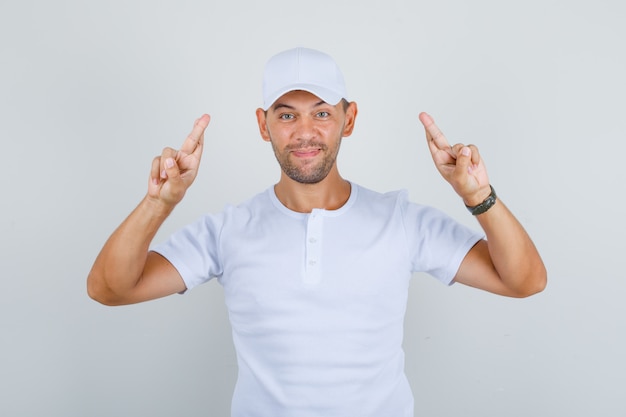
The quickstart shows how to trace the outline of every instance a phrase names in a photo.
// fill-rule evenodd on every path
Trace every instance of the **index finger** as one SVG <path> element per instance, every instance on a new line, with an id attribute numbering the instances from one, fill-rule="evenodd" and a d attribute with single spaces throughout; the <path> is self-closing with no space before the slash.
<path id="1" fill-rule="evenodd" d="M 438 149 L 445 151 L 452 156 L 456 158 L 456 157 L 449 144 L 445 136 L 435 123 L 433 118 L 425 112 L 419 114 L 419 119 L 422 123 L 424 127 L 426 132 L 426 136 L 429 143 L 433 143 Z"/>
<path id="2" fill-rule="evenodd" d="M 210 121 L 210 116 L 207 114 L 205 114 L 195 121 L 194 126 L 190 134 L 188 135 L 180 149 L 183 153 L 187 154 L 191 154 L 195 151 L 199 144 L 202 145 L 203 140 L 204 136 L 204 132 Z"/>

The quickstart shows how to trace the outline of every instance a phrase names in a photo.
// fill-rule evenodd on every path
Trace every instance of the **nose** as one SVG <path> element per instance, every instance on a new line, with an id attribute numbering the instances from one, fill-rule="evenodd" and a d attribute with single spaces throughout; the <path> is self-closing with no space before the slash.
<path id="1" fill-rule="evenodd" d="M 296 129 L 296 138 L 300 140 L 308 140 L 313 139 L 316 135 L 315 130 L 315 126 L 314 122 L 311 117 L 305 116 L 301 116 L 303 117 L 298 118 Z"/>

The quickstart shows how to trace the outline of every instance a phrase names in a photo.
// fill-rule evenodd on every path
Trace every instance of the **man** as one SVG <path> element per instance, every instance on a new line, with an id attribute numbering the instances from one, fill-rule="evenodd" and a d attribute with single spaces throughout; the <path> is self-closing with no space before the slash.
<path id="1" fill-rule="evenodd" d="M 202 218 L 171 236 L 168 241 L 149 249 L 155 233 L 183 196 L 198 172 L 209 115 L 200 116 L 179 151 L 167 148 L 153 161 L 147 196 L 106 242 L 88 277 L 88 294 L 101 303 L 115 305 L 134 303 L 183 292 L 215 277 L 224 287 L 240 372 L 233 397 L 232 416 L 413 416 L 413 398 L 403 370 L 402 329 L 411 273 L 424 270 L 446 284 L 457 282 L 506 296 L 526 297 L 542 290 L 547 282 L 543 262 L 522 226 L 498 198 L 490 185 L 485 166 L 475 145 L 450 145 L 429 114 L 419 114 L 435 165 L 479 222 L 486 239 L 437 210 L 409 202 L 405 192 L 377 193 L 341 178 L 336 162 L 341 140 L 352 133 L 357 115 L 357 103 L 348 101 L 342 74 L 330 56 L 310 49 L 298 48 L 280 53 L 268 61 L 264 74 L 264 106 L 255 112 L 262 139 L 271 143 L 282 172 L 278 183 L 240 205 Z"/>

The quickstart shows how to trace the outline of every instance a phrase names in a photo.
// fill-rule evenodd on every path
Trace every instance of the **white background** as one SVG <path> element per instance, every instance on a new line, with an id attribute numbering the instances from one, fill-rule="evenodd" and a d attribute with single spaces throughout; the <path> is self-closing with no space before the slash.
<path id="1" fill-rule="evenodd" d="M 351 97 L 361 108 L 354 135 L 344 141 L 339 163 L 343 176 L 378 191 L 406 188 L 414 201 L 437 206 L 468 225 L 478 227 L 432 164 L 417 116 L 421 110 L 430 112 L 451 141 L 478 144 L 498 194 L 524 223 L 543 256 L 549 272 L 549 285 L 542 294 L 521 301 L 503 298 L 458 285 L 448 288 L 425 275 L 413 279 L 406 322 L 406 370 L 415 395 L 417 416 L 625 416 L 626 286 L 624 279 L 624 189 L 626 61 L 626 8 L 621 1 L 388 0 L 384 1 L 88 1 L 0 0 L 0 410 L 1 416 L 227 416 L 237 370 L 221 287 L 214 281 L 187 294 L 133 306 L 109 308 L 87 298 L 84 280 L 105 239 L 144 196 L 151 159 L 165 146 L 179 147 L 196 117 L 205 112 L 212 114 L 200 175 L 186 198 L 164 226 L 157 240 L 202 214 L 243 200 L 277 181 L 279 172 L 270 147 L 259 138 L 253 110 L 260 105 L 261 70 L 269 55 L 300 44 L 333 54 L 344 71 Z"/>

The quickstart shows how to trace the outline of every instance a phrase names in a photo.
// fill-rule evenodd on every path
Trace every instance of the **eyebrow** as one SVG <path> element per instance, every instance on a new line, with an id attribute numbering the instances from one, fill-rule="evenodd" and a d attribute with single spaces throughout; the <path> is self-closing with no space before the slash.
<path id="1" fill-rule="evenodd" d="M 282 108 L 283 108 L 291 110 L 295 110 L 295 107 L 285 103 L 277 102 L 271 107 L 274 112 Z M 313 106 L 313 108 L 317 107 L 321 105 L 327 104 L 325 101 L 321 100 Z"/>

